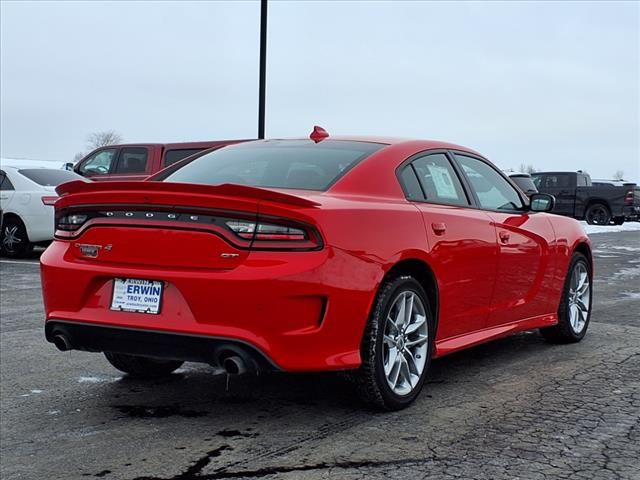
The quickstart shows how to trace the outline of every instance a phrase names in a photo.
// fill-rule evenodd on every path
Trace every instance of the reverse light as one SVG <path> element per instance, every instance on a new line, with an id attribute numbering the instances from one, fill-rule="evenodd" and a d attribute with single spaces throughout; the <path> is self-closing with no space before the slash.
<path id="1" fill-rule="evenodd" d="M 280 225 L 258 222 L 232 220 L 225 222 L 227 226 L 240 237 L 246 239 L 252 239 L 256 241 L 303 241 L 308 237 L 303 229 Z"/>
<path id="2" fill-rule="evenodd" d="M 58 218 L 56 227 L 61 230 L 72 231 L 78 230 L 86 221 L 88 218 L 88 216 L 84 214 L 71 214 L 69 215 L 65 215 Z"/>

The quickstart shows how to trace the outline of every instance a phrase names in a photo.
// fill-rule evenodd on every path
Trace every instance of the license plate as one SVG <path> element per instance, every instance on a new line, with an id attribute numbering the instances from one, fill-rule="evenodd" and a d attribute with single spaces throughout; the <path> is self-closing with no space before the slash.
<path id="1" fill-rule="evenodd" d="M 164 283 L 160 281 L 137 279 L 129 279 L 115 278 L 113 282 L 113 292 L 111 306 L 111 310 L 153 314 L 158 314 L 160 310 Z"/>

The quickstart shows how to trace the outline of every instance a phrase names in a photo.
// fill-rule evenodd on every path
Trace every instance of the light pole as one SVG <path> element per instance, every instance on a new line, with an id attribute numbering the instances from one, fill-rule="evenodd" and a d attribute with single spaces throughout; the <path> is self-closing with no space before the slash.
<path id="1" fill-rule="evenodd" d="M 259 78 L 259 95 L 258 118 L 258 139 L 265 139 L 265 119 L 266 85 L 266 63 L 267 41 L 267 0 L 261 0 L 260 29 L 260 55 Z"/>

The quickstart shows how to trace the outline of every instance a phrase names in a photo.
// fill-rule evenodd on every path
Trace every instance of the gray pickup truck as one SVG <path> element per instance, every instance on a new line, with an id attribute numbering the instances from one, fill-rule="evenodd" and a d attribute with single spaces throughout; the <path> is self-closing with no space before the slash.
<path id="1" fill-rule="evenodd" d="M 634 183 L 611 184 L 605 185 L 601 183 L 594 185 L 588 173 L 579 172 L 539 172 L 531 174 L 533 181 L 539 192 L 554 195 L 556 199 L 556 204 L 552 213 L 568 216 L 596 225 L 621 224 L 628 220 L 640 220 L 640 188 Z"/>

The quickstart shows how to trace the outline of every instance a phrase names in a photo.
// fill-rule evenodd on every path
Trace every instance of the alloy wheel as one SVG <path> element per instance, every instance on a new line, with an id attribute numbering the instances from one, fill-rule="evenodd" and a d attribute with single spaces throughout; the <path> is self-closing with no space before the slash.
<path id="1" fill-rule="evenodd" d="M 397 295 L 392 305 L 386 320 L 383 342 L 383 363 L 385 376 L 389 386 L 394 393 L 401 396 L 409 394 L 416 387 L 423 373 L 427 359 L 429 334 L 428 325 L 425 308 L 419 296 L 414 291 L 406 290 Z"/>
<path id="2" fill-rule="evenodd" d="M 4 250 L 9 253 L 14 253 L 19 246 L 22 242 L 19 233 L 19 227 L 16 225 L 9 225 L 5 227 L 2 241 L 2 245 Z"/>
<path id="3" fill-rule="evenodd" d="M 576 334 L 580 334 L 585 326 L 589 315 L 591 292 L 591 288 L 587 268 L 583 262 L 577 262 L 572 273 L 569 290 L 568 306 L 569 312 L 569 322 L 573 330 Z"/>

